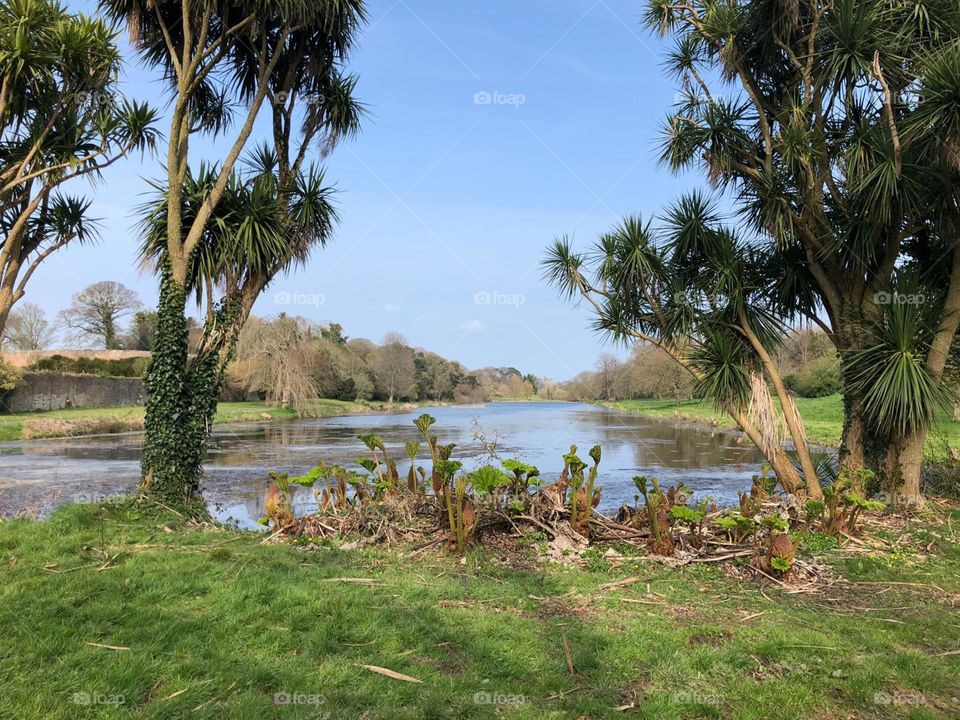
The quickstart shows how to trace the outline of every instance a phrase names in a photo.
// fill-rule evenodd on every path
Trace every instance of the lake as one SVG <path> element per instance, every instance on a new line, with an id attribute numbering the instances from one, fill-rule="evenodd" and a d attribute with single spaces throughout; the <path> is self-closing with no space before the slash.
<path id="1" fill-rule="evenodd" d="M 498 452 L 502 458 L 518 457 L 537 466 L 546 482 L 553 482 L 563 467 L 562 455 L 575 443 L 586 462 L 588 448 L 600 442 L 603 452 L 598 483 L 603 487 L 601 510 L 613 513 L 624 502 L 632 502 L 636 491 L 632 478 L 636 474 L 658 477 L 665 486 L 682 480 L 699 497 L 713 497 L 722 505 L 736 502 L 737 491 L 747 489 L 763 461 L 757 450 L 736 435 L 626 414 L 587 403 L 491 403 L 481 406 L 444 406 L 407 412 L 217 426 L 214 431 L 205 467 L 204 491 L 215 517 L 246 527 L 257 527 L 270 469 L 300 475 L 320 460 L 345 465 L 368 452 L 355 436 L 373 430 L 381 435 L 403 478 L 408 468 L 403 443 L 419 437 L 412 420 L 425 411 L 438 419 L 434 429 L 442 444 L 457 443 L 453 455 L 469 468 L 477 464 L 483 449 L 474 437 L 477 423 L 489 437 L 500 435 Z M 43 515 L 64 502 L 89 502 L 133 491 L 138 481 L 142 434 L 129 434 L 0 443 L 0 514 L 11 515 L 28 509 Z M 299 490 L 294 502 L 298 513 L 316 509 L 311 492 Z M 421 463 L 429 467 L 429 456 L 423 451 Z"/>

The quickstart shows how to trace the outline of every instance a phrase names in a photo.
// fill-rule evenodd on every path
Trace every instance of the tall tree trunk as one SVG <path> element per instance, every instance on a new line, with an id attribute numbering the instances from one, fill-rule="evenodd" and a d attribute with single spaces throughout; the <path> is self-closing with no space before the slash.
<path id="1" fill-rule="evenodd" d="M 953 250 L 950 277 L 944 304 L 939 323 L 927 353 L 925 367 L 930 376 L 938 385 L 942 384 L 945 368 L 960 325 L 960 246 Z M 922 503 L 920 488 L 920 474 L 924 447 L 928 428 L 922 428 L 907 435 L 899 445 L 899 454 L 896 470 L 900 483 L 900 498 L 904 504 L 914 505 Z"/>
<path id="2" fill-rule="evenodd" d="M 843 396 L 844 414 L 841 441 L 838 454 L 841 467 L 852 470 L 867 467 L 865 448 L 865 424 L 863 416 L 862 404 L 859 398 L 853 397 L 849 391 L 845 391 Z"/>
<path id="3" fill-rule="evenodd" d="M 802 420 L 792 397 L 785 386 L 776 363 L 752 328 L 745 312 L 740 311 L 741 329 L 757 353 L 781 403 L 783 419 L 792 439 L 803 473 L 807 494 L 813 498 L 823 498 L 823 493 L 809 451 L 805 433 L 802 426 Z"/>
<path id="4" fill-rule="evenodd" d="M 928 428 L 924 427 L 902 434 L 895 433 L 891 439 L 883 468 L 885 485 L 894 494 L 895 505 L 914 506 L 922 504 L 920 481 L 923 454 Z M 951 260 L 951 272 L 944 304 L 937 327 L 926 355 L 924 366 L 930 377 L 937 385 L 942 384 L 945 368 L 960 325 L 960 248 L 954 250 Z"/>
<path id="5" fill-rule="evenodd" d="M 923 504 L 920 485 L 921 468 L 927 429 L 922 429 L 894 439 L 891 443 L 884 470 L 891 496 L 888 500 L 889 504 L 899 507 L 916 507 Z"/>
<path id="6" fill-rule="evenodd" d="M 158 310 L 157 342 L 146 371 L 145 382 L 147 394 L 144 447 L 141 466 L 141 491 L 174 505 L 187 506 L 198 498 L 206 449 L 225 375 L 226 360 L 223 351 L 225 340 L 236 337 L 234 333 L 215 333 L 216 323 L 224 321 L 223 311 L 207 326 L 203 345 L 194 358 L 188 357 L 188 327 L 184 311 L 186 295 L 183 285 L 175 281 L 167 266 L 162 273 L 160 300 Z"/>
<path id="7" fill-rule="evenodd" d="M 839 355 L 840 361 L 843 405 L 844 411 L 841 441 L 838 454 L 841 468 L 850 470 L 871 469 L 883 475 L 887 455 L 892 444 L 889 433 L 879 431 L 870 423 L 865 411 L 865 397 L 854 381 L 855 370 L 851 365 L 851 359 L 855 353 L 866 348 L 870 341 L 873 323 L 880 320 L 874 317 L 869 323 L 864 319 L 866 308 L 862 305 L 856 305 L 855 299 L 848 299 L 849 306 L 857 307 L 855 311 L 842 314 L 836 324 L 842 350 Z M 856 488 L 859 492 L 865 488 Z"/>
<path id="8" fill-rule="evenodd" d="M 184 312 L 186 293 L 184 286 L 174 280 L 168 264 L 162 271 L 160 298 L 159 297 L 156 343 L 145 373 L 146 404 L 145 413 L 145 436 L 141 467 L 141 490 L 166 502 L 182 506 L 193 500 L 199 490 L 201 458 L 197 458 L 195 450 L 197 443 L 193 435 L 194 421 L 188 415 L 187 365 L 188 361 L 188 328 Z"/>
<path id="9" fill-rule="evenodd" d="M 21 266 L 19 254 L 14 255 L 10 251 L 3 260 L 2 275 L 0 282 L 0 337 L 3 337 L 7 321 L 14 305 L 23 293 L 18 293 L 17 279 Z"/>
<path id="10" fill-rule="evenodd" d="M 764 456 L 785 492 L 794 495 L 803 495 L 805 490 L 805 484 L 793 463 L 779 443 L 770 452 L 762 449 L 767 446 L 760 432 L 743 412 L 731 406 L 726 406 L 726 410 L 739 427 Z"/>

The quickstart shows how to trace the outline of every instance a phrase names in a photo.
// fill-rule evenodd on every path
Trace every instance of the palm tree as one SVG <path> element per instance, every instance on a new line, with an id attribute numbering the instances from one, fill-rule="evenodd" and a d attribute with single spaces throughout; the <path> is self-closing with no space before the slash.
<path id="1" fill-rule="evenodd" d="M 153 149 L 157 135 L 152 125 L 157 114 L 145 104 L 118 99 L 118 76 L 120 57 L 111 27 L 104 21 L 69 12 L 54 0 L 10 0 L 0 3 L 0 43 L 3 59 L 0 69 L 0 226 L 4 235 L 0 255 L 0 335 L 13 305 L 24 296 L 29 279 L 44 260 L 68 244 L 89 242 L 97 237 L 97 223 L 88 216 L 89 200 L 59 191 L 77 178 L 96 179 L 103 170 L 131 151 Z"/>
<path id="2" fill-rule="evenodd" d="M 769 239 L 770 252 L 795 275 L 787 286 L 808 321 L 821 327 L 836 345 L 842 366 L 845 419 L 840 457 L 847 468 L 874 466 L 890 484 L 903 484 L 903 494 L 919 498 L 919 464 L 925 433 L 936 414 L 939 391 L 960 321 L 960 194 L 960 46 L 956 41 L 960 7 L 949 0 L 915 3 L 904 0 L 840 0 L 783 4 L 775 0 L 674 3 L 670 0 L 650 0 L 645 20 L 650 29 L 675 38 L 667 68 L 682 86 L 681 98 L 664 123 L 662 161 L 674 170 L 699 167 L 712 184 L 737 196 L 743 226 Z M 915 267 L 924 303 L 913 338 L 889 345 L 892 304 L 897 304 L 898 267 Z M 872 392 L 866 377 L 892 383 L 883 391 Z M 904 370 L 905 352 L 911 354 L 911 370 Z M 903 390 L 894 385 L 908 376 L 912 378 Z M 889 423 L 890 416 L 906 414 L 900 423 Z M 879 346 L 902 353 L 874 351 Z"/>
<path id="3" fill-rule="evenodd" d="M 162 354 L 155 351 L 147 381 L 148 392 L 147 409 L 162 418 L 167 415 L 155 404 L 171 401 L 164 384 L 182 376 L 189 391 L 178 395 L 183 413 L 177 423 L 152 425 L 157 444 L 145 446 L 143 463 L 155 468 L 163 461 L 165 470 L 189 481 L 194 493 L 198 487 L 207 438 L 228 365 L 233 356 L 239 334 L 258 296 L 277 274 L 303 261 L 311 248 L 327 244 L 338 216 L 331 200 L 332 189 L 324 184 L 323 172 L 313 167 L 298 174 L 285 194 L 281 194 L 278 174 L 259 152 L 249 159 L 244 171 L 232 175 L 190 263 L 185 290 L 194 296 L 198 306 L 206 309 L 207 318 L 199 347 L 183 368 L 164 365 Z M 169 283 L 166 237 L 167 192 L 162 185 L 155 184 L 156 198 L 143 208 L 141 257 L 161 274 L 164 287 Z M 188 172 L 181 194 L 183 218 L 192 220 L 205 200 L 218 169 L 204 165 L 195 174 Z M 172 330 L 161 316 L 156 345 L 170 347 L 186 341 L 177 322 Z M 168 458 L 162 449 L 179 437 L 176 459 Z"/>
<path id="4" fill-rule="evenodd" d="M 206 421 L 215 407 L 223 367 L 252 304 L 277 273 L 305 260 L 311 249 L 328 241 L 334 218 L 320 169 L 303 168 L 308 149 L 321 139 L 324 154 L 357 129 L 362 108 L 351 98 L 355 82 L 341 70 L 365 15 L 362 0 L 216 0 L 200 3 L 156 3 L 151 0 L 103 0 L 101 6 L 115 21 L 125 21 L 145 61 L 157 68 L 169 83 L 173 94 L 165 178 L 161 183 L 166 209 L 150 213 L 165 225 L 161 238 L 153 221 L 151 240 L 161 277 L 157 341 L 147 375 L 146 439 L 142 465 L 143 489 L 174 503 L 187 504 L 198 494 L 200 466 L 207 439 Z M 190 174 L 190 140 L 197 134 L 224 134 L 234 131 L 223 161 Z M 189 292 L 206 297 L 207 319 L 201 353 L 188 363 L 185 306 Z M 238 173 L 238 166 L 264 104 L 272 107 L 273 150 L 246 155 L 251 168 Z M 245 225 L 231 225 L 231 218 L 244 215 L 244 206 L 263 211 Z M 231 241 L 222 230 L 235 227 L 241 236 Z M 193 417 L 189 433 L 182 433 L 183 417 Z M 191 444 L 190 452 L 181 452 L 185 441 Z M 233 112 L 239 109 L 238 123 L 233 123 Z"/>
<path id="5" fill-rule="evenodd" d="M 786 335 L 785 322 L 791 311 L 777 302 L 775 270 L 760 247 L 743 242 L 731 229 L 720 226 L 714 208 L 697 193 L 682 198 L 665 213 L 663 227 L 658 233 L 638 217 L 627 217 L 609 233 L 602 235 L 589 253 L 574 253 L 568 240 L 559 238 L 549 250 L 544 265 L 546 278 L 568 298 L 583 297 L 595 312 L 594 329 L 618 341 L 645 342 L 662 349 L 693 376 L 698 393 L 713 400 L 762 451 L 787 492 L 822 495 L 799 415 L 772 358 L 772 351 Z M 781 445 L 778 430 L 781 422 L 788 430 L 799 458 L 802 479 Z M 777 416 L 766 383 L 772 384 L 781 404 L 782 414 Z"/>

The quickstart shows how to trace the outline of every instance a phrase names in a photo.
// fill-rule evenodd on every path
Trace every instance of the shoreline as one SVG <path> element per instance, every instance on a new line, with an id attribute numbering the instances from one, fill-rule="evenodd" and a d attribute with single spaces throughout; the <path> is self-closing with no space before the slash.
<path id="1" fill-rule="evenodd" d="M 696 430 L 702 432 L 721 432 L 735 437 L 739 439 L 746 438 L 745 433 L 733 424 L 713 424 L 703 421 L 699 421 L 691 415 L 677 414 L 671 416 L 648 413 L 616 406 L 617 401 L 595 401 L 593 404 L 615 412 L 636 417 L 640 417 L 682 429 Z M 809 447 L 811 451 L 828 454 L 837 452 L 839 447 L 821 442 L 811 441 Z M 789 451 L 794 451 L 794 446 L 791 440 L 784 441 L 784 447 Z"/>
<path id="2" fill-rule="evenodd" d="M 129 435 L 143 432 L 143 406 L 119 406 L 110 408 L 71 409 L 0 415 L 0 427 L 7 431 L 0 442 L 0 446 L 16 443 L 50 440 L 63 440 L 107 436 Z M 267 423 L 360 415 L 401 413 L 423 407 L 442 407 L 454 405 L 447 402 L 404 403 L 378 407 L 346 401 L 331 401 L 345 404 L 342 408 L 322 404 L 318 407 L 330 408 L 331 412 L 299 415 L 288 409 L 264 405 L 251 401 L 242 403 L 221 403 L 225 406 L 251 405 L 246 411 L 235 415 L 222 414 L 219 407 L 213 422 L 213 426 L 242 425 L 260 422 Z M 59 423 L 64 432 L 52 431 L 48 434 L 41 429 L 34 435 L 23 435 L 31 430 L 24 425 L 35 421 Z M 81 428 L 92 427 L 92 432 L 68 432 L 72 428 Z M 19 437 L 8 437 L 14 431 L 19 433 Z M 319 403 L 329 403 L 330 399 L 321 399 Z"/>
<path id="3" fill-rule="evenodd" d="M 0 446 L 11 443 L 123 435 L 143 432 L 143 406 L 117 406 L 108 408 L 78 408 L 10 414 L 0 414 Z M 376 414 L 396 414 L 429 407 L 483 406 L 492 403 L 541 403 L 566 401 L 540 400 L 525 398 L 497 398 L 479 403 L 459 403 L 448 401 L 422 401 L 388 404 L 370 405 L 364 402 L 344 401 L 323 398 L 316 401 L 319 407 L 330 411 L 298 415 L 290 409 L 264 405 L 256 401 L 220 403 L 213 424 L 217 426 L 262 422 L 266 423 Z M 34 429 L 37 434 L 23 434 L 30 431 L 25 424 L 39 422 L 59 423 L 60 432 L 53 430 Z M 237 410 L 240 405 L 248 406 L 234 416 L 221 413 L 220 406 Z M 81 432 L 69 432 L 73 428 L 80 428 Z"/>

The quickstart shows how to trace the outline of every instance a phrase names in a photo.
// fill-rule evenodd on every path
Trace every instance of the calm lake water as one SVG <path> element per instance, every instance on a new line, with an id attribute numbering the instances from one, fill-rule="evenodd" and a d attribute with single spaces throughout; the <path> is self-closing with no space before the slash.
<path id="1" fill-rule="evenodd" d="M 599 481 L 603 488 L 601 510 L 614 511 L 625 501 L 632 502 L 636 491 L 631 479 L 636 473 L 658 477 L 665 485 L 682 481 L 700 497 L 712 496 L 721 504 L 735 502 L 737 490 L 746 489 L 763 461 L 757 450 L 730 433 L 685 427 L 584 404 L 558 403 L 493 403 L 482 406 L 456 406 L 419 409 L 414 412 L 216 426 L 205 466 L 205 493 L 217 518 L 236 521 L 241 527 L 257 527 L 270 469 L 299 475 L 321 460 L 345 465 L 367 451 L 355 437 L 362 432 L 378 431 L 404 477 L 407 463 L 402 444 L 419 436 L 412 419 L 426 411 L 438 419 L 434 428 L 442 444 L 457 443 L 453 456 L 469 467 L 479 464 L 481 449 L 473 437 L 476 422 L 489 435 L 502 435 L 498 448 L 501 458 L 518 457 L 539 467 L 546 482 L 552 482 L 563 467 L 562 456 L 575 443 L 584 460 L 591 445 L 601 443 L 603 451 Z M 11 515 L 29 508 L 43 515 L 64 502 L 86 502 L 133 491 L 139 478 L 140 433 L 65 439 L 0 443 L 0 514 Z M 311 492 L 303 490 L 295 498 L 297 512 L 308 512 L 315 507 Z"/>

